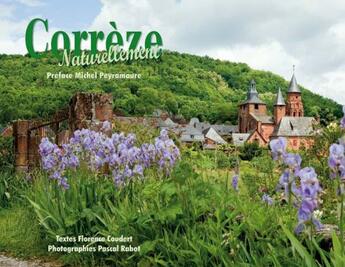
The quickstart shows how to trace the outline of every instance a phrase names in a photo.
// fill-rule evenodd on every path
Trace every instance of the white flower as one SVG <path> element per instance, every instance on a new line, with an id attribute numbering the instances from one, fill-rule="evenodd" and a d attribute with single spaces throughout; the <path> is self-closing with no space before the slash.
<path id="1" fill-rule="evenodd" d="M 319 210 L 314 210 L 313 214 L 316 219 L 320 220 L 323 214 L 323 212 Z"/>

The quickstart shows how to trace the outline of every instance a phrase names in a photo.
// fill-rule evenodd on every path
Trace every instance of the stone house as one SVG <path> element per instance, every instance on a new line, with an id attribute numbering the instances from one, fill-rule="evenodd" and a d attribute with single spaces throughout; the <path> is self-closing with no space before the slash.
<path id="1" fill-rule="evenodd" d="M 206 129 L 203 132 L 205 139 L 204 143 L 203 145 L 204 149 L 216 149 L 218 145 L 223 145 L 228 143 L 220 136 L 216 130 L 211 127 Z"/>

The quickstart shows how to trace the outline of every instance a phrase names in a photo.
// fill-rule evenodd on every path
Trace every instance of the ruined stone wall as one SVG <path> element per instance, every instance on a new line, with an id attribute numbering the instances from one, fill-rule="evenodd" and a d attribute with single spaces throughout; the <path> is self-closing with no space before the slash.
<path id="1" fill-rule="evenodd" d="M 42 138 L 49 136 L 60 146 L 69 140 L 71 133 L 78 129 L 86 128 L 98 130 L 101 124 L 99 123 L 106 121 L 112 121 L 113 117 L 112 106 L 112 94 L 90 93 L 78 93 L 72 97 L 68 108 L 58 111 L 52 118 L 50 122 L 44 123 L 40 121 L 20 120 L 13 122 L 13 129 L 15 156 L 15 166 L 17 171 L 26 171 L 31 168 L 39 166 L 40 159 L 38 149 Z M 62 130 L 60 128 L 60 123 L 65 120 L 68 120 L 68 129 Z"/>
<path id="2" fill-rule="evenodd" d="M 96 127 L 99 122 L 107 121 L 111 121 L 113 117 L 112 102 L 112 94 L 90 93 L 78 93 L 72 97 L 69 106 L 69 128 L 71 132 L 73 132 L 78 129 L 87 128 L 92 128 Z"/>

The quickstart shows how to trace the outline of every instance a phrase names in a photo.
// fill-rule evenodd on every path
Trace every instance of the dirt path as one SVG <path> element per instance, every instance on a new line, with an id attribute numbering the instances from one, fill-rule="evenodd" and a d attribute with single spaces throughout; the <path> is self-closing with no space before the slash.
<path id="1" fill-rule="evenodd" d="M 8 257 L 3 255 L 0 255 L 0 267 L 58 267 L 59 265 L 49 263 L 45 263 L 41 262 L 38 260 L 29 260 L 29 261 L 17 259 L 12 257 Z"/>

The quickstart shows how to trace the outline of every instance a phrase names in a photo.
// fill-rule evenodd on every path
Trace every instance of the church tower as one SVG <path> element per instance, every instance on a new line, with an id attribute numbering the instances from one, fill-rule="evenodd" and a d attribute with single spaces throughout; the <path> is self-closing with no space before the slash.
<path id="1" fill-rule="evenodd" d="M 283 117 L 286 115 L 286 105 L 283 97 L 281 91 L 281 90 L 279 87 L 275 103 L 274 104 L 274 121 L 277 126 Z"/>
<path id="2" fill-rule="evenodd" d="M 239 132 L 242 133 L 246 133 L 250 131 L 251 130 L 255 129 L 256 125 L 252 124 L 250 119 L 251 115 L 250 116 L 251 113 L 257 115 L 266 115 L 267 110 L 266 109 L 266 105 L 259 97 L 258 93 L 256 89 L 256 84 L 254 80 L 251 80 L 249 88 L 247 94 L 247 98 L 244 102 L 239 105 L 239 113 L 238 111 L 239 117 L 238 121 L 239 123 Z"/>
<path id="3" fill-rule="evenodd" d="M 287 95 L 287 101 L 286 114 L 287 116 L 298 117 L 304 117 L 304 112 L 300 89 L 297 83 L 294 72 L 290 82 Z"/>

